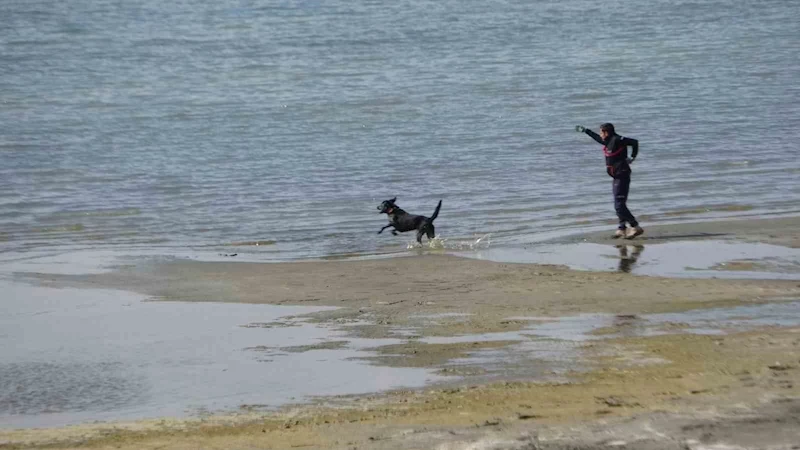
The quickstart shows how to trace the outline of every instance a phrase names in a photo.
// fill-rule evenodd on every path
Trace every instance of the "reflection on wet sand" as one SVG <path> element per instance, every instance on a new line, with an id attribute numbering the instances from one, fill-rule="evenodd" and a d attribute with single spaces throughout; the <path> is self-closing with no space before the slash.
<path id="1" fill-rule="evenodd" d="M 633 250 L 629 252 L 628 245 L 623 245 L 621 244 L 616 246 L 619 250 L 620 260 L 618 268 L 618 272 L 630 273 L 633 267 L 644 250 L 644 246 L 640 244 L 630 246 Z"/>

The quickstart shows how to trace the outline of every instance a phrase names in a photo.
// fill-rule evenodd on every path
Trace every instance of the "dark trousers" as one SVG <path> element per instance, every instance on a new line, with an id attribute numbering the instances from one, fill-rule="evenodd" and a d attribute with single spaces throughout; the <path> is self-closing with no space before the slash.
<path id="1" fill-rule="evenodd" d="M 626 229 L 626 222 L 632 227 L 638 226 L 638 223 L 626 205 L 629 192 L 630 183 L 631 179 L 629 174 L 613 179 L 612 189 L 614 200 L 615 209 L 619 220 L 619 229 Z"/>

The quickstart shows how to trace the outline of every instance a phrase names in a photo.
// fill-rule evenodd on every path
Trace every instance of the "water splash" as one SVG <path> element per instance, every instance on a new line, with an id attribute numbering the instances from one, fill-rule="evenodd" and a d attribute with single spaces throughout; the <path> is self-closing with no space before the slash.
<path id="1" fill-rule="evenodd" d="M 417 249 L 422 249 L 426 248 L 436 250 L 457 250 L 461 251 L 489 249 L 491 242 L 491 233 L 467 240 L 463 239 L 449 239 L 438 235 L 427 242 L 422 244 L 415 242 L 410 242 L 406 245 L 408 250 Z"/>

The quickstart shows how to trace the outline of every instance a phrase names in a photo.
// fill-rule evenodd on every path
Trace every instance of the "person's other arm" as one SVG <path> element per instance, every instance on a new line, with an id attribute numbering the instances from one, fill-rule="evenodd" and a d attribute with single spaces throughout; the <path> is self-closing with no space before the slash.
<path id="1" fill-rule="evenodd" d="M 637 139 L 625 137 L 621 140 L 623 145 L 628 146 L 632 148 L 631 154 L 629 163 L 634 161 L 638 155 L 638 150 L 639 144 Z"/>

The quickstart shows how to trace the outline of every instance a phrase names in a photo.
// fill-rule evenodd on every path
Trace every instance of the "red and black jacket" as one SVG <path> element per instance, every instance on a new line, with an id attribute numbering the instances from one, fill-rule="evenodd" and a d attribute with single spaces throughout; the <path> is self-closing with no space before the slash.
<path id="1" fill-rule="evenodd" d="M 631 158 L 635 159 L 638 154 L 638 140 L 614 134 L 604 141 L 598 134 L 587 128 L 584 132 L 599 143 L 604 145 L 604 152 L 608 176 L 617 178 L 629 175 L 631 171 L 630 167 L 627 161 L 628 157 L 627 147 L 632 147 Z"/>

